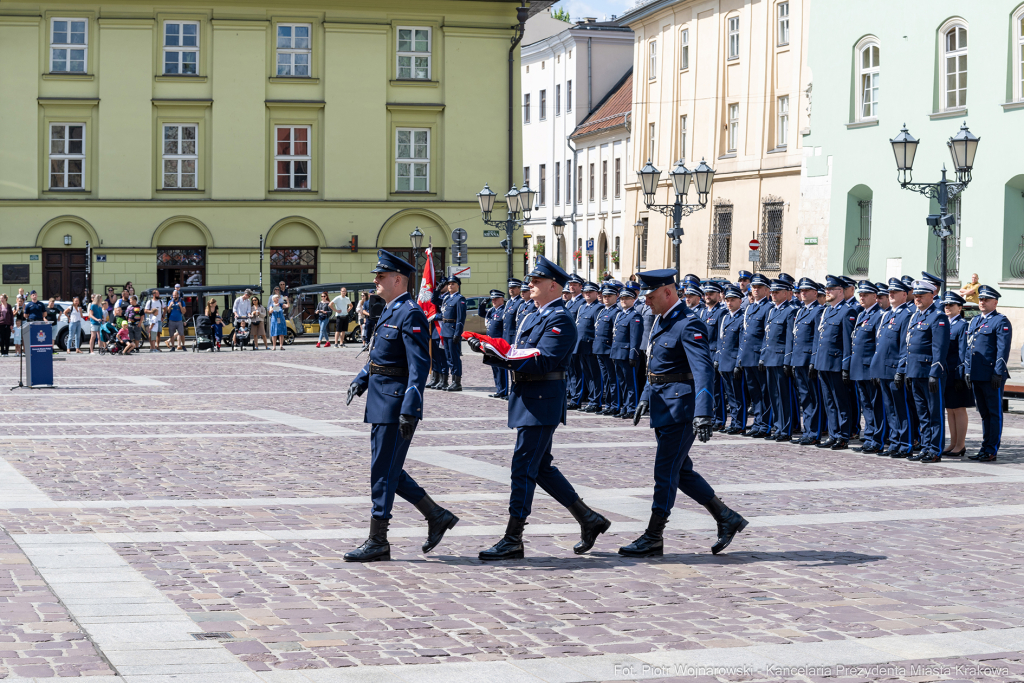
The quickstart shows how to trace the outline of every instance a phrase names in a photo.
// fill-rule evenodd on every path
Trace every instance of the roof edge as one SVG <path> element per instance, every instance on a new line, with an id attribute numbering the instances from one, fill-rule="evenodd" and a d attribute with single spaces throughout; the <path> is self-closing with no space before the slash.
<path id="1" fill-rule="evenodd" d="M 580 122 L 569 136 L 570 139 L 576 135 L 576 132 L 585 126 L 590 118 L 615 94 L 620 90 L 625 83 L 633 75 L 633 66 L 630 67 L 615 85 L 612 86 L 601 101 L 594 106 L 584 119 Z M 623 114 L 631 113 L 632 106 L 630 112 L 623 112 Z"/>

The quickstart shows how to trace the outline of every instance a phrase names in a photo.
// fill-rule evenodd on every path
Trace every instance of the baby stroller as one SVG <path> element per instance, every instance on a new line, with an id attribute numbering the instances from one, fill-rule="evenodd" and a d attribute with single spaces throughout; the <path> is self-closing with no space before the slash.
<path id="1" fill-rule="evenodd" d="M 251 334 L 252 320 L 248 317 L 239 317 L 234 320 L 234 329 L 232 335 L 232 351 L 236 348 L 241 351 L 247 346 L 251 344 L 252 339 Z"/>
<path id="2" fill-rule="evenodd" d="M 220 350 L 216 347 L 213 323 L 210 317 L 205 315 L 200 315 L 195 318 L 194 324 L 195 328 L 195 335 L 192 348 L 193 352 L 203 350 L 208 350 L 213 351 Z"/>
<path id="3" fill-rule="evenodd" d="M 111 322 L 107 321 L 101 325 L 99 338 L 101 342 L 100 349 L 100 353 L 120 353 L 125 346 L 117 340 L 117 327 Z"/>

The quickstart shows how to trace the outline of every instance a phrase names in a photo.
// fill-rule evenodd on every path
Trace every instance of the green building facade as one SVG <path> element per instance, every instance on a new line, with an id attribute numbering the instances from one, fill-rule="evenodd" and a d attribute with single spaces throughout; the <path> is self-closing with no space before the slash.
<path id="1" fill-rule="evenodd" d="M 0 7 L 0 203 L 0 291 L 14 292 L 20 287 L 63 298 L 132 281 L 137 289 L 185 283 L 248 285 L 260 280 L 260 238 L 264 239 L 263 282 L 298 284 L 366 280 L 378 248 L 391 248 L 410 258 L 410 234 L 417 226 L 435 248 L 437 265 L 451 264 L 451 229 L 465 227 L 469 235 L 471 276 L 464 287 L 470 295 L 504 284 L 507 259 L 496 238 L 485 238 L 475 195 L 485 182 L 505 186 L 508 166 L 508 59 L 518 3 L 513 0 L 306 0 L 273 6 L 238 3 L 212 7 L 187 0 L 173 7 L 131 1 L 109 4 L 4 2 Z M 516 124 L 512 168 L 520 168 L 520 129 Z M 518 50 L 512 98 L 518 103 Z"/>
<path id="2" fill-rule="evenodd" d="M 1024 2 L 995 0 L 967 3 L 951 1 L 897 3 L 874 1 L 855 3 L 814 2 L 811 6 L 809 62 L 812 83 L 804 101 L 811 114 L 804 140 L 805 160 L 802 181 L 801 228 L 806 241 L 804 260 L 812 274 L 821 278 L 826 272 L 879 281 L 893 275 L 919 275 L 922 270 L 940 274 L 940 244 L 925 222 L 927 214 L 939 213 L 936 200 L 900 188 L 890 139 L 897 136 L 904 124 L 920 142 L 913 168 L 914 182 L 938 182 L 944 163 L 950 180 L 956 180 L 946 141 L 966 122 L 971 132 L 981 138 L 970 185 L 949 208 L 958 221 L 948 243 L 948 286 L 956 291 L 977 272 L 980 282 L 997 287 L 1004 294 L 1000 306 L 1016 325 L 1014 345 L 1019 347 L 1024 329 L 1024 128 Z"/>

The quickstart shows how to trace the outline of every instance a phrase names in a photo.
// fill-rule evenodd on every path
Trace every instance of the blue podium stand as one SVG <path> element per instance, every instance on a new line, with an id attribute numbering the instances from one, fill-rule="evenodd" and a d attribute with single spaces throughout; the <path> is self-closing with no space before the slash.
<path id="1" fill-rule="evenodd" d="M 27 322 L 22 325 L 22 340 L 28 352 L 26 356 L 26 378 L 28 387 L 41 386 L 53 386 L 53 352 L 52 329 L 51 323 L 47 321 L 41 322 Z"/>

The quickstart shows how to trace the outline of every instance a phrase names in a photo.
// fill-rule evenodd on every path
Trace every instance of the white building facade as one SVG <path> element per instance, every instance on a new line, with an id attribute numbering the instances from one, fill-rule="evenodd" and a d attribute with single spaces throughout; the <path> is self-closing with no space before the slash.
<path id="1" fill-rule="evenodd" d="M 596 108 L 600 107 L 632 68 L 633 32 L 610 22 L 585 19 L 575 24 L 566 24 L 564 30 L 522 47 L 521 59 L 522 79 L 523 165 L 521 180 L 538 193 L 536 207 L 524 231 L 528 252 L 527 267 L 533 264 L 538 254 L 543 254 L 573 272 L 572 253 L 580 248 L 583 252 L 575 270 L 588 279 L 598 279 L 601 274 L 598 248 L 603 226 L 606 260 L 611 265 L 615 242 L 612 216 L 624 214 L 626 193 L 620 189 L 617 199 L 611 188 L 614 159 L 618 157 L 623 189 L 628 158 L 626 148 L 629 130 L 588 137 L 583 148 L 576 148 L 570 139 L 575 130 Z M 557 240 L 552 224 L 558 216 L 567 223 L 563 239 Z M 607 200 L 599 191 L 603 163 L 608 165 Z M 596 197 L 589 194 L 590 164 L 594 164 Z M 593 240 L 593 266 L 587 256 L 588 240 Z"/>

